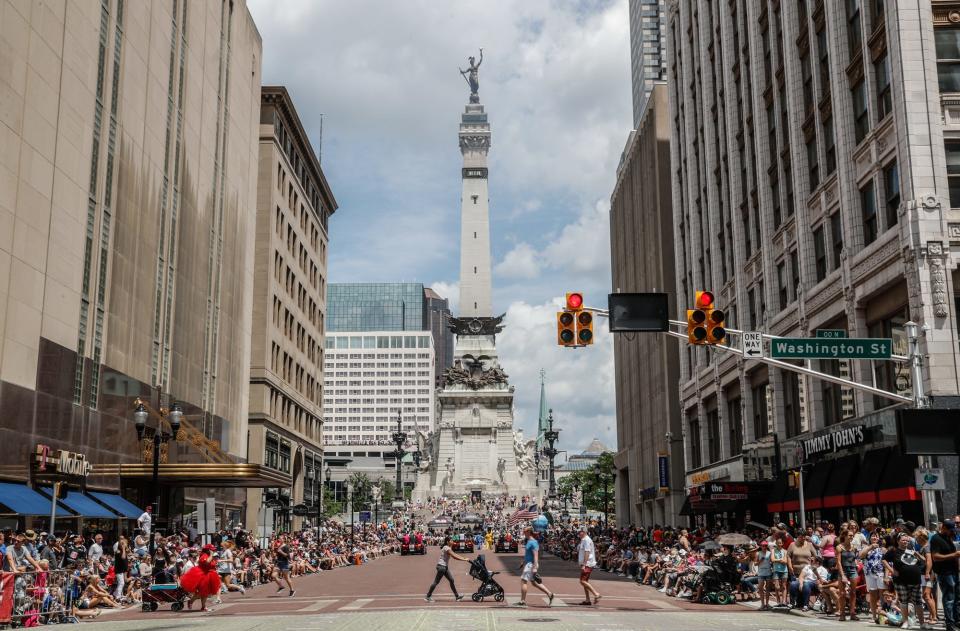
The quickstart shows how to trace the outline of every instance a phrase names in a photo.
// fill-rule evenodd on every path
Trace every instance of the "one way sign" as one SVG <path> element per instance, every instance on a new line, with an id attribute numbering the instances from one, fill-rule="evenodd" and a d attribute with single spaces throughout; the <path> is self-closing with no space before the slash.
<path id="1" fill-rule="evenodd" d="M 742 333 L 742 351 L 745 358 L 755 359 L 763 357 L 762 333 L 757 331 L 746 331 Z"/>

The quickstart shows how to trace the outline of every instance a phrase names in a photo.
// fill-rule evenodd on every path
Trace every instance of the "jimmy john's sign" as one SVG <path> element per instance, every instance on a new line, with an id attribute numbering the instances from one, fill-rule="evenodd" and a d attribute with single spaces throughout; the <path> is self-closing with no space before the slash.
<path id="1" fill-rule="evenodd" d="M 871 441 L 872 437 L 868 427 L 863 424 L 830 430 L 801 441 L 803 453 L 803 460 L 807 461 L 816 456 L 843 451 L 854 448 Z"/>
<path id="2" fill-rule="evenodd" d="M 63 450 L 52 450 L 47 445 L 37 444 L 35 451 L 33 465 L 34 474 L 40 477 L 47 477 L 84 478 L 88 477 L 92 469 L 92 464 L 87 460 L 85 455 Z"/>

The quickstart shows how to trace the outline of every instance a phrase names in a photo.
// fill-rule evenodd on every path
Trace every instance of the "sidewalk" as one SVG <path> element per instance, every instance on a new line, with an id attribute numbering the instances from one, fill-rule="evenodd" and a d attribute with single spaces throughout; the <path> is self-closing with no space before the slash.
<path id="1" fill-rule="evenodd" d="M 818 620 L 839 622 L 837 618 L 828 614 L 823 614 L 817 611 L 811 610 L 805 612 L 797 608 L 775 607 L 766 612 L 796 616 Z M 868 613 L 859 615 L 859 623 L 867 625 L 876 628 L 871 615 Z M 752 601 L 739 602 L 739 604 L 760 612 L 760 600 Z M 909 626 L 900 628 L 920 629 L 920 626 L 914 617 L 911 617 Z M 942 619 L 930 628 L 935 629 L 944 629 L 945 625 Z"/>

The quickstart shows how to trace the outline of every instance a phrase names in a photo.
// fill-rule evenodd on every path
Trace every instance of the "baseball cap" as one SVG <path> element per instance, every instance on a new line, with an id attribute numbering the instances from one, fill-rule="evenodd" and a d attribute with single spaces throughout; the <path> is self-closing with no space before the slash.
<path id="1" fill-rule="evenodd" d="M 943 527 L 944 527 L 951 531 L 956 529 L 956 524 L 952 521 L 948 520 L 944 520 L 946 521 L 942 522 Z"/>

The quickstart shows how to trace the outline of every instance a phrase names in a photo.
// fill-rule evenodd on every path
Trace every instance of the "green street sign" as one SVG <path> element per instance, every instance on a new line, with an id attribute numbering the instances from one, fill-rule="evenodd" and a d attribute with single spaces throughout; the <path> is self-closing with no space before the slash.
<path id="1" fill-rule="evenodd" d="M 890 359 L 892 351 L 892 340 L 888 338 L 833 338 L 775 338 L 770 341 L 770 357 L 774 358 L 813 359 L 821 358 L 832 359 Z"/>
<path id="2" fill-rule="evenodd" d="M 815 338 L 827 338 L 834 339 L 847 338 L 848 336 L 846 331 L 841 329 L 817 329 L 815 332 Z"/>

